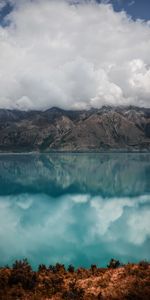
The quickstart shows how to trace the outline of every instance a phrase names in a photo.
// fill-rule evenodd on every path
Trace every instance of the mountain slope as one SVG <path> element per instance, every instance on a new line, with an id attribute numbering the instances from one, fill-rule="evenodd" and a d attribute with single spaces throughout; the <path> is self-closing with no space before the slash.
<path id="1" fill-rule="evenodd" d="M 84 151 L 124 150 L 130 151 L 139 150 L 150 150 L 150 109 L 135 107 L 129 106 L 131 107 L 103 107 L 100 109 L 96 109 L 77 111 L 68 111 L 57 108 L 54 107 L 44 112 L 36 111 L 31 111 L 27 112 L 14 110 L 0 110 L 0 151 Z"/>

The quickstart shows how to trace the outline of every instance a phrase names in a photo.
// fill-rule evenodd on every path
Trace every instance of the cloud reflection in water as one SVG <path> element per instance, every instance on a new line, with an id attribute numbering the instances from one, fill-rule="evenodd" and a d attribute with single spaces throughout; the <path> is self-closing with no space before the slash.
<path id="1" fill-rule="evenodd" d="M 135 197 L 111 198 L 104 198 L 100 196 L 92 196 L 89 194 L 81 195 L 83 194 L 66 194 L 56 198 L 43 194 L 18 194 L 20 195 L 0 196 L 0 254 L 0 264 L 6 264 L 12 262 L 14 258 L 28 257 L 34 266 L 42 262 L 48 264 L 54 263 L 58 261 L 67 264 L 73 263 L 77 266 L 82 265 L 87 266 L 94 262 L 104 266 L 111 257 L 116 257 L 124 261 L 146 259 L 150 259 L 149 250 L 150 232 L 149 228 L 150 212 L 148 208 L 150 197 L 149 195 Z"/>

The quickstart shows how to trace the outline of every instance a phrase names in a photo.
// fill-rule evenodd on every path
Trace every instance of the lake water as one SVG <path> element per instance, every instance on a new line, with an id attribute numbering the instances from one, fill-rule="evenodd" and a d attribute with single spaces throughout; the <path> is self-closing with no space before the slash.
<path id="1" fill-rule="evenodd" d="M 0 155 L 0 265 L 10 264 L 16 259 L 27 258 L 34 268 L 40 263 L 51 264 L 58 262 L 71 265 L 89 267 L 92 263 L 104 267 L 111 258 L 116 258 L 123 262 L 144 260 L 150 260 L 150 154 L 115 154 L 56 154 Z"/>

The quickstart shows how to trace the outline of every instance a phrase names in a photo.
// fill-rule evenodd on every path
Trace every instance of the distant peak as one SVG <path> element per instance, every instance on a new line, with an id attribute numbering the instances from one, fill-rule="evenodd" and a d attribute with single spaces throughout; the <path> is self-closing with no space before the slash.
<path id="1" fill-rule="evenodd" d="M 64 111 L 64 110 L 58 107 L 54 107 L 56 106 L 52 107 L 46 110 L 46 112 L 60 112 Z"/>

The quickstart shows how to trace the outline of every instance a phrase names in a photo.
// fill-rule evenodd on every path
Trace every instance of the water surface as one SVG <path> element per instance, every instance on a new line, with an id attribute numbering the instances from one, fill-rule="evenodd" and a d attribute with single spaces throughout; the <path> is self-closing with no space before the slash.
<path id="1" fill-rule="evenodd" d="M 70 264 L 87 267 L 93 264 L 105 266 L 112 257 L 117 258 L 124 262 L 130 261 L 135 262 L 144 259 L 150 260 L 150 154 L 131 154 L 116 153 L 112 154 L 34 154 L 26 155 L 0 154 L 0 265 L 11 264 L 14 260 L 26 257 L 35 268 L 40 262 L 47 265 L 60 262 L 66 265 Z"/>

